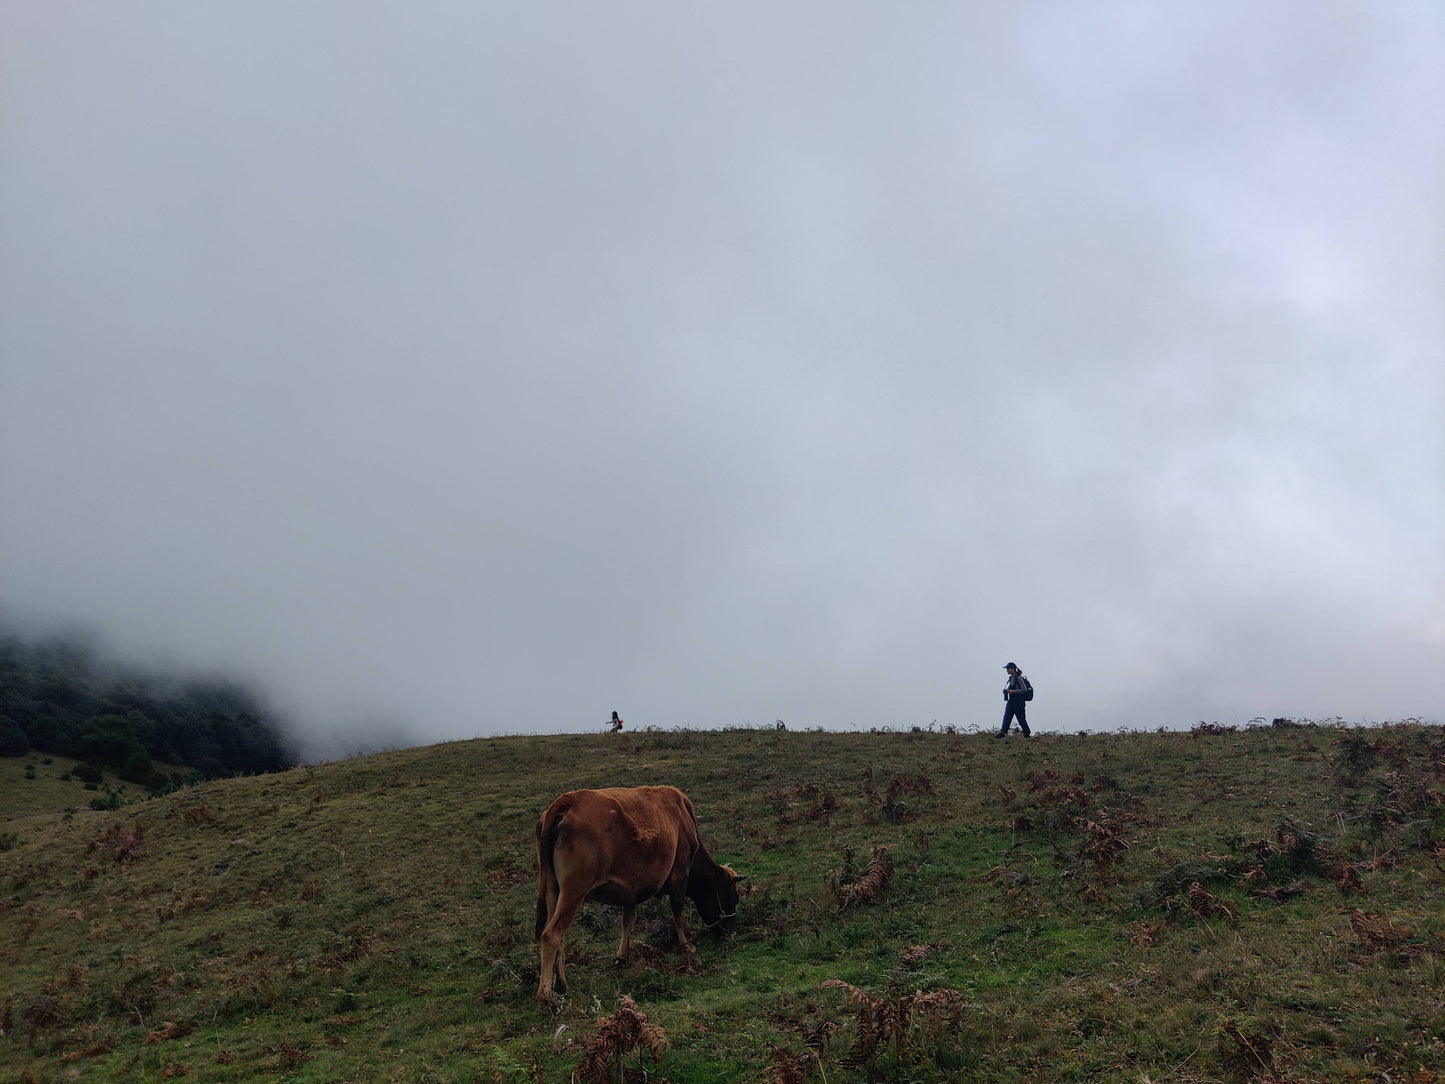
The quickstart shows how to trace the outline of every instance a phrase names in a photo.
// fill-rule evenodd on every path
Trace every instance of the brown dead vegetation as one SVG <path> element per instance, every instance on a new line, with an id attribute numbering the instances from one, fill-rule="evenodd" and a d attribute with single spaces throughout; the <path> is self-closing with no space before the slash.
<path id="1" fill-rule="evenodd" d="M 139 826 L 125 827 L 119 824 L 114 824 L 109 826 L 88 845 L 86 854 L 95 854 L 119 864 L 127 865 L 144 856 L 143 845 L 143 829 Z"/>
<path id="2" fill-rule="evenodd" d="M 1367 913 L 1357 907 L 1346 912 L 1351 928 L 1368 952 L 1395 952 L 1415 935 L 1412 930 L 1396 926 L 1389 915 L 1381 913 Z"/>
<path id="3" fill-rule="evenodd" d="M 1193 915 L 1202 921 L 1217 917 L 1222 918 L 1232 926 L 1238 926 L 1239 916 L 1236 907 L 1228 901 L 1210 893 L 1196 880 L 1190 886 L 1187 899 L 1188 908 Z"/>
<path id="4" fill-rule="evenodd" d="M 896 995 L 870 993 L 842 980 L 830 979 L 823 982 L 823 987 L 848 991 L 848 1006 L 857 1008 L 855 1040 L 842 1064 L 850 1068 L 865 1069 L 873 1065 L 881 1051 L 890 1049 L 900 1065 L 908 1065 L 911 1057 L 910 1042 L 921 1034 L 935 1041 L 945 1026 L 955 1027 L 962 1018 L 964 1003 L 962 994 L 952 989 Z"/>
<path id="5" fill-rule="evenodd" d="M 840 886 L 841 909 L 847 909 L 858 904 L 875 902 L 891 883 L 893 875 L 893 862 L 887 847 L 880 845 L 874 848 L 867 873 L 860 880 L 853 884 Z"/>
<path id="6" fill-rule="evenodd" d="M 1224 1070 L 1230 1078 L 1241 1083 L 1256 1079 L 1265 1074 L 1271 1074 L 1274 1068 L 1273 1044 L 1270 1038 L 1261 1034 L 1244 1034 L 1233 1019 L 1228 1019 L 1220 1026 L 1217 1036 L 1217 1051 Z"/>
<path id="7" fill-rule="evenodd" d="M 572 1074 L 572 1079 L 583 1084 L 599 1084 L 611 1079 L 627 1054 L 639 1047 L 647 1050 L 655 1063 L 660 1060 L 667 1043 L 666 1035 L 662 1029 L 650 1023 L 630 996 L 623 995 L 618 1010 L 608 1017 L 599 1020 L 596 1034 L 582 1041 L 585 1055 Z"/>

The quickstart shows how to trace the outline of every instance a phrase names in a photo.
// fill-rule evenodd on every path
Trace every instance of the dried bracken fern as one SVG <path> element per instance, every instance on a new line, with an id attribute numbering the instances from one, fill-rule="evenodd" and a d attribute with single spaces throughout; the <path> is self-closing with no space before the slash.
<path id="1" fill-rule="evenodd" d="M 1080 849 L 1080 857 L 1093 863 L 1099 873 L 1101 880 L 1107 880 L 1110 869 L 1118 860 L 1121 855 L 1131 847 L 1132 841 L 1128 838 L 1125 824 L 1109 817 L 1105 811 L 1100 810 L 1098 819 L 1080 817 L 1075 820 L 1075 826 L 1084 836 Z"/>
<path id="2" fill-rule="evenodd" d="M 1208 892 L 1198 881 L 1191 884 L 1188 893 L 1188 908 L 1196 917 L 1202 921 L 1215 917 L 1222 917 L 1232 926 L 1238 925 L 1238 913 L 1235 907 L 1227 901 Z"/>
<path id="3" fill-rule="evenodd" d="M 1220 1027 L 1217 1038 L 1217 1051 L 1225 1072 L 1233 1079 L 1242 1082 L 1248 1081 L 1260 1075 L 1272 1073 L 1274 1065 L 1271 1040 L 1266 1036 L 1258 1034 L 1247 1035 L 1240 1030 L 1233 1019 L 1228 1019 Z"/>
<path id="4" fill-rule="evenodd" d="M 1351 927 L 1366 949 L 1371 952 L 1380 951 L 1394 952 L 1413 937 L 1413 931 L 1402 927 L 1396 927 L 1390 917 L 1384 914 L 1369 914 L 1355 907 L 1347 912 Z"/>
<path id="5" fill-rule="evenodd" d="M 1401 868 L 1403 863 L 1397 851 L 1392 848 L 1388 848 L 1383 851 L 1376 850 L 1367 865 L 1371 872 L 1377 872 L 1381 870 L 1397 870 Z"/>
<path id="6" fill-rule="evenodd" d="M 1349 896 L 1356 892 L 1364 892 L 1364 878 L 1360 873 L 1360 867 L 1345 860 L 1340 863 L 1325 867 L 1325 872 L 1340 891 L 1340 896 Z"/>
<path id="7" fill-rule="evenodd" d="M 920 1031 L 933 1041 L 945 1025 L 956 1025 L 963 1014 L 963 996 L 956 990 L 949 989 L 894 996 L 872 994 L 842 980 L 826 980 L 822 987 L 847 990 L 849 996 L 847 1004 L 858 1008 L 855 1040 L 842 1064 L 850 1068 L 863 1068 L 873 1064 L 880 1050 L 891 1047 L 899 1064 L 907 1065 L 910 1055 L 910 1034 Z"/>
<path id="8" fill-rule="evenodd" d="M 881 804 L 882 799 L 876 790 L 874 782 L 872 765 L 865 767 L 862 775 L 864 796 L 868 799 L 870 803 L 876 805 Z"/>
<path id="9" fill-rule="evenodd" d="M 857 904 L 872 902 L 890 885 L 893 873 L 893 861 L 886 846 L 879 845 L 874 848 L 867 873 L 855 884 L 842 886 L 839 890 L 844 909 Z"/>
<path id="10" fill-rule="evenodd" d="M 916 775 L 895 774 L 890 780 L 886 789 L 884 804 L 897 803 L 904 793 L 919 794 L 926 794 L 934 792 L 934 785 L 925 773 L 921 772 Z"/>
<path id="11" fill-rule="evenodd" d="M 1135 947 L 1144 947 L 1154 943 L 1161 928 L 1161 924 L 1156 922 L 1141 921 L 1136 923 L 1131 927 L 1130 944 Z"/>
<path id="12" fill-rule="evenodd" d="M 581 1041 L 586 1055 L 573 1073 L 572 1079 L 582 1084 L 607 1081 L 612 1067 L 620 1064 L 625 1055 L 638 1046 L 646 1048 L 656 1063 L 660 1059 L 667 1042 L 666 1036 L 661 1028 L 650 1023 L 631 998 L 624 994 L 617 1012 L 599 1022 L 598 1029 L 594 1037 Z"/>
<path id="13" fill-rule="evenodd" d="M 786 825 L 801 823 L 820 823 L 827 826 L 832 816 L 839 808 L 839 802 L 836 796 L 826 788 L 813 784 L 806 784 L 786 793 L 773 793 L 770 797 L 779 813 L 779 824 Z"/>
<path id="14" fill-rule="evenodd" d="M 47 1032 L 57 1031 L 70 1023 L 71 997 L 62 999 L 49 994 L 42 994 L 29 1002 L 21 1015 L 22 1025 L 26 1031 L 31 1045 L 35 1045 L 40 1036 Z"/>
<path id="15" fill-rule="evenodd" d="M 910 946 L 901 954 L 900 963 L 907 968 L 915 968 L 927 957 L 941 950 L 946 950 L 949 946 L 943 942 L 934 942 Z"/>
<path id="16" fill-rule="evenodd" d="M 1074 806 L 1081 810 L 1088 809 L 1093 801 L 1089 792 L 1082 787 L 1070 784 L 1061 784 L 1045 787 L 1037 792 L 1036 801 L 1042 809 L 1052 805 L 1067 811 L 1066 807 Z"/>
<path id="17" fill-rule="evenodd" d="M 154 1044 L 185 1036 L 195 1030 L 195 1023 L 188 1021 L 166 1021 L 158 1028 L 147 1033 L 144 1044 Z"/>
<path id="18" fill-rule="evenodd" d="M 144 856 L 143 845 L 143 829 L 139 826 L 124 828 L 117 823 L 105 829 L 87 848 L 87 854 L 99 853 L 103 856 L 123 865 L 128 865 L 137 858 Z"/>
<path id="19" fill-rule="evenodd" d="M 816 1060 L 816 1055 L 810 1051 L 800 1055 L 794 1055 L 776 1045 L 771 1051 L 772 1064 L 767 1071 L 766 1078 L 772 1084 L 804 1084 L 809 1064 Z"/>

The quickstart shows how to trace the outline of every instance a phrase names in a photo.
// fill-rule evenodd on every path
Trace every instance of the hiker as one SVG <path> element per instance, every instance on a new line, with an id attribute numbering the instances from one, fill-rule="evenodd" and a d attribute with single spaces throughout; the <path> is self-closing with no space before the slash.
<path id="1" fill-rule="evenodd" d="M 624 723 L 615 710 L 611 715 L 611 727 L 609 733 L 614 733 L 620 731 L 623 727 Z"/>
<path id="2" fill-rule="evenodd" d="M 1000 732 L 994 737 L 1003 738 L 1007 736 L 1011 723 L 1016 717 L 1020 730 L 1025 738 L 1029 738 L 1031 733 L 1026 717 L 1026 702 L 1025 695 L 1028 688 L 1028 681 L 1012 661 L 1003 667 L 1008 671 L 1009 677 L 1003 693 L 1006 705 Z"/>

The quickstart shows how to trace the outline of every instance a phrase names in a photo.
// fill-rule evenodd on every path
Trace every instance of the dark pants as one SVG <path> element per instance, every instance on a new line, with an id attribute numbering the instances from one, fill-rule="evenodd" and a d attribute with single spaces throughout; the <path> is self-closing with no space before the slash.
<path id="1" fill-rule="evenodd" d="M 1030 730 L 1026 718 L 1026 703 L 1022 696 L 1010 696 L 1007 700 L 1000 735 L 1007 735 L 1012 720 L 1017 719 L 1020 730 L 1026 737 L 1030 735 Z"/>

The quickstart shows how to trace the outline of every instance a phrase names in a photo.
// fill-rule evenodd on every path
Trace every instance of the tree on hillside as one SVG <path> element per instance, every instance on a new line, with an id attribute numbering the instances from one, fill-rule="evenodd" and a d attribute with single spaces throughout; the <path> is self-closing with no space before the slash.
<path id="1" fill-rule="evenodd" d="M 23 729 L 7 716 L 0 715 L 0 756 L 9 757 L 17 757 L 24 756 L 29 750 L 29 742 L 28 737 Z"/>

